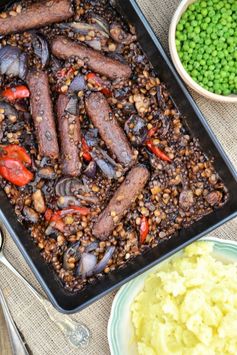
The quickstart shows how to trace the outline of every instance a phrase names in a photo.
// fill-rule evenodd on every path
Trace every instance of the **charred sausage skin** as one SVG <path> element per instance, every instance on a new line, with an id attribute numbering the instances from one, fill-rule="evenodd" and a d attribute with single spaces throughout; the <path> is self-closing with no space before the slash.
<path id="1" fill-rule="evenodd" d="M 93 123 L 96 128 L 98 129 L 101 136 L 109 150 L 116 156 L 118 161 L 125 166 L 131 166 L 134 162 L 134 156 L 131 148 L 126 136 L 124 132 L 118 123 L 112 112 L 106 99 L 102 93 L 97 92 L 91 94 L 87 97 L 85 102 L 87 114 Z"/>
<path id="2" fill-rule="evenodd" d="M 27 81 L 28 85 L 31 95 L 30 99 L 31 105 L 31 111 L 33 119 L 37 137 L 39 150 L 39 154 L 43 157 L 49 157 L 55 159 L 59 157 L 59 149 L 58 145 L 56 129 L 50 92 L 47 73 L 40 71 L 31 71 L 27 76 Z"/>
<path id="3" fill-rule="evenodd" d="M 119 61 L 109 58 L 97 51 L 86 47 L 85 46 L 72 41 L 62 36 L 61 36 L 54 39 L 52 43 L 52 53 L 57 57 L 64 60 L 68 59 L 72 57 L 76 57 L 81 60 L 85 62 L 90 69 L 113 80 L 119 78 L 126 79 L 130 77 L 131 73 L 130 67 L 126 64 L 120 63 Z"/>
<path id="4" fill-rule="evenodd" d="M 70 100 L 69 96 L 62 94 L 58 97 L 57 104 L 57 111 L 59 134 L 60 138 L 61 156 L 60 156 L 62 164 L 62 174 L 72 176 L 77 176 L 80 174 L 82 165 L 79 157 L 81 144 L 81 132 L 79 116 L 75 115 L 65 111 L 68 104 Z"/>
<path id="5" fill-rule="evenodd" d="M 0 20 L 0 35 L 6 35 L 11 33 L 20 32 L 31 29 L 36 28 L 42 27 L 56 22 L 60 22 L 68 19 L 73 16 L 73 12 L 70 0 L 46 0 L 44 1 L 39 1 L 36 3 L 29 5 L 26 9 L 22 9 L 20 13 L 15 16 L 9 16 L 3 19 L 2 17 Z"/>
<path id="6" fill-rule="evenodd" d="M 136 166 L 129 172 L 124 181 L 115 193 L 108 205 L 103 212 L 99 215 L 98 219 L 93 228 L 93 233 L 97 238 L 102 240 L 107 238 L 111 233 L 116 226 L 121 220 L 125 213 L 126 213 L 138 196 L 142 191 L 148 180 L 149 176 L 149 172 L 146 167 L 140 165 Z"/>

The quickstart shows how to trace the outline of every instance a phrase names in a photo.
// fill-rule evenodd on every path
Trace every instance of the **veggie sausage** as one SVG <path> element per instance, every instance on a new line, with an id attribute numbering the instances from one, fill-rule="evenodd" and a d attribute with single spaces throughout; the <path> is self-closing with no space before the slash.
<path id="1" fill-rule="evenodd" d="M 73 15 L 73 11 L 71 5 L 71 0 L 46 0 L 44 1 L 40 1 L 36 3 L 30 5 L 24 9 L 23 8 L 19 14 L 18 12 L 16 16 L 9 16 L 4 19 L 0 18 L 0 35 L 6 35 L 11 33 L 20 32 L 34 28 L 42 27 L 48 25 L 52 23 L 63 21 L 69 18 Z"/>
<path id="2" fill-rule="evenodd" d="M 71 105 L 70 102 L 76 99 L 66 96 L 68 95 L 61 94 L 58 99 L 57 104 L 57 109 L 58 123 L 61 145 L 61 149 L 62 171 L 64 175 L 77 176 L 80 174 L 81 168 L 81 162 L 79 157 L 81 142 L 81 136 L 80 121 L 75 108 L 75 113 L 70 110 Z M 76 107 L 77 101 L 75 105 Z"/>
<path id="3" fill-rule="evenodd" d="M 88 48 L 83 45 L 74 42 L 64 37 L 60 36 L 55 39 L 52 44 L 52 53 L 59 58 L 66 60 L 67 59 L 74 56 L 84 61 L 88 66 L 92 70 L 113 80 L 119 78 L 129 78 L 131 74 L 131 70 L 129 66 L 118 61 L 107 57 L 97 51 Z"/>
<path id="4" fill-rule="evenodd" d="M 32 115 L 34 122 L 38 142 L 39 150 L 39 154 L 42 156 L 49 157 L 55 159 L 59 157 L 59 151 L 53 111 L 47 74 L 42 71 L 33 71 L 28 74 L 27 79 L 28 86 L 31 94 L 31 109 Z"/>
<path id="5" fill-rule="evenodd" d="M 98 218 L 98 219 L 94 226 L 93 230 L 93 234 L 98 238 L 102 240 L 108 237 L 127 211 L 138 196 L 142 191 L 149 177 L 149 173 L 147 169 L 142 165 L 138 165 L 131 170 L 128 174 L 124 181 L 115 193 L 108 205 Z"/>
<path id="6" fill-rule="evenodd" d="M 110 150 L 117 158 L 120 163 L 126 166 L 132 165 L 134 158 L 133 153 L 126 136 L 123 130 L 119 125 L 110 108 L 108 104 L 106 99 L 102 93 L 98 92 L 96 93 L 92 93 L 86 100 L 86 110 L 89 117 L 93 123 L 96 128 L 98 128 L 100 134 L 105 143 Z"/>

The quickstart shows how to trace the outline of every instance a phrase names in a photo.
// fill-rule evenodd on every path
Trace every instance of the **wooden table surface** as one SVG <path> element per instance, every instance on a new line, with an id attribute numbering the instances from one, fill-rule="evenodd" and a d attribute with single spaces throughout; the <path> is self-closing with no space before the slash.
<path id="1" fill-rule="evenodd" d="M 0 353 L 4 355 L 12 355 L 12 353 L 10 343 L 9 341 L 7 328 L 4 317 L 3 315 L 1 305 L 0 308 Z"/>

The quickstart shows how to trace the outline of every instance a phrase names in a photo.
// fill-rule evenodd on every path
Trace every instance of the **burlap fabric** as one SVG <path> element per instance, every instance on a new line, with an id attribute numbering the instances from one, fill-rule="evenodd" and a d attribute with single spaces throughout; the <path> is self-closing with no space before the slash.
<path id="1" fill-rule="evenodd" d="M 8 303 L 12 314 L 17 325 L 24 336 L 33 354 L 34 355 L 71 355 L 85 353 L 88 355 L 106 355 L 110 354 L 107 339 L 107 323 L 114 294 L 110 294 L 78 314 L 71 317 L 79 321 L 83 321 L 91 330 L 93 334 L 93 338 L 89 347 L 86 351 L 81 352 L 71 347 L 65 340 L 58 328 L 50 321 L 41 305 L 12 273 L 3 266 L 0 266 L 0 274 L 1 286 L 7 294 Z M 194 97 L 196 101 L 235 167 L 237 168 L 237 105 L 224 104 L 214 103 L 194 94 Z M 167 50 L 168 27 L 173 13 L 180 1 L 174 0 L 139 0 L 137 1 Z M 35 287 L 39 287 L 34 277 L 10 237 L 8 235 L 6 249 L 6 255 L 9 259 L 17 268 Z M 211 234 L 222 238 L 233 239 L 237 239 L 237 219 L 231 221 Z"/>

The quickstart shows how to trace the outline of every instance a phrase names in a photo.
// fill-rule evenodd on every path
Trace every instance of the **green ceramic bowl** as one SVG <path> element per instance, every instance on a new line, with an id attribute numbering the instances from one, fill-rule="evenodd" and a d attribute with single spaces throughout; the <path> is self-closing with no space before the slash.
<path id="1" fill-rule="evenodd" d="M 122 287 L 116 295 L 113 302 L 107 331 L 111 355 L 137 355 L 136 344 L 131 340 L 133 337 L 133 329 L 130 317 L 130 308 L 134 298 L 143 289 L 144 281 L 148 275 L 156 270 L 169 260 L 168 259 L 131 281 Z M 228 240 L 223 240 L 212 237 L 205 237 L 200 239 L 205 242 L 210 242 L 214 243 L 213 256 L 217 259 L 226 262 L 237 262 L 237 242 Z M 182 254 L 182 250 L 171 257 L 172 258 L 178 255 Z"/>

